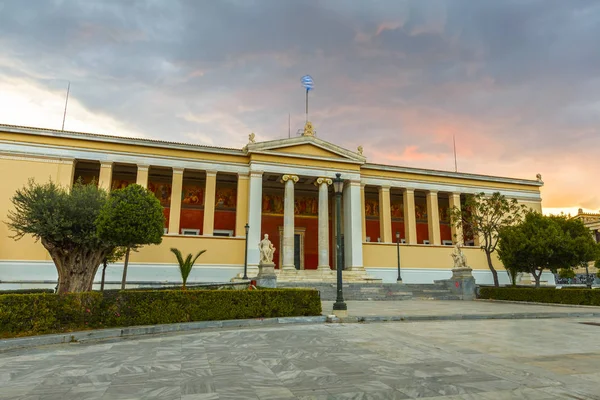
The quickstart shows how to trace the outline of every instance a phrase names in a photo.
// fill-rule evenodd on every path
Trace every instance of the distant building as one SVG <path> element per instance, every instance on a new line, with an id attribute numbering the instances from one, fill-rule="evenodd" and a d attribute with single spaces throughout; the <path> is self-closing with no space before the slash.
<path id="1" fill-rule="evenodd" d="M 542 179 L 522 179 L 433 170 L 369 163 L 361 146 L 352 151 L 320 139 L 309 122 L 300 136 L 260 142 L 253 133 L 243 148 L 231 148 L 15 126 L 0 125 L 0 221 L 6 220 L 11 196 L 32 177 L 38 182 L 53 181 L 69 188 L 78 178 L 86 182 L 96 181 L 103 189 L 112 190 L 137 183 L 151 190 L 161 202 L 166 219 L 163 242 L 157 246 L 146 246 L 131 256 L 128 280 L 133 284 L 174 282 L 181 280 L 170 247 L 176 247 L 186 254 L 207 248 L 190 277 L 190 281 L 227 281 L 242 272 L 245 258 L 245 224 L 249 224 L 247 256 L 250 276 L 256 275 L 259 258 L 258 243 L 267 233 L 275 248 L 274 261 L 281 280 L 334 280 L 336 236 L 342 236 L 344 279 L 362 281 L 374 278 L 395 283 L 397 276 L 397 234 L 400 244 L 402 276 L 405 283 L 427 283 L 451 277 L 453 240 L 458 232 L 449 224 L 448 209 L 453 206 L 463 207 L 467 196 L 480 192 L 490 194 L 498 192 L 540 212 Z M 54 287 L 57 274 L 48 254 L 41 244 L 28 237 L 14 242 L 6 225 L 0 223 L 0 288 L 41 286 Z M 466 238 L 464 251 L 478 283 L 493 283 L 484 253 L 477 247 L 479 238 Z M 337 172 L 344 181 L 341 231 L 336 233 L 335 202 L 332 184 Z M 107 281 L 120 282 L 122 263 L 107 268 Z M 509 283 L 508 276 L 503 270 L 499 275 L 502 282 Z M 494 256 L 495 268 L 502 269 L 500 261 Z M 396 145 L 391 139 L 386 145 L 391 149 Z M 555 282 L 550 273 L 543 279 Z M 365 133 L 363 141 L 373 140 Z"/>
<path id="2" fill-rule="evenodd" d="M 582 208 L 580 208 L 577 215 L 572 218 L 581 219 L 585 226 L 591 230 L 593 235 L 596 240 L 596 242 L 600 243 L 600 211 L 597 213 L 584 213 Z"/>

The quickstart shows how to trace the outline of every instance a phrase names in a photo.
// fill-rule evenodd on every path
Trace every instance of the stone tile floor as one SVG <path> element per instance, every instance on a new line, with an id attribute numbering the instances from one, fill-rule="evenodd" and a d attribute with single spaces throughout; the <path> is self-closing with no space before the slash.
<path id="1" fill-rule="evenodd" d="M 57 345 L 0 353 L 0 399 L 46 400 L 97 399 L 312 399 L 402 399 L 417 398 L 442 399 L 600 399 L 600 326 L 584 325 L 579 322 L 600 322 L 600 319 L 579 319 L 402 322 L 363 324 L 327 324 L 210 331 L 190 334 L 172 334 L 96 343 Z"/>

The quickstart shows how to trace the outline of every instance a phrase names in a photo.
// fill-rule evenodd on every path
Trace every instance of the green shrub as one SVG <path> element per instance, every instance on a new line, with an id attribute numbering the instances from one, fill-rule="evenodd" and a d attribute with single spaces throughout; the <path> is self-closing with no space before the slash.
<path id="1" fill-rule="evenodd" d="M 44 293 L 48 293 L 53 294 L 55 291 L 52 289 L 16 289 L 12 290 L 0 290 L 0 295 L 9 294 L 27 294 Z"/>
<path id="2" fill-rule="evenodd" d="M 176 323 L 198 321 L 265 318 L 321 315 L 321 303 L 318 291 L 307 289 L 276 289 L 272 290 L 190 290 L 136 291 L 72 293 L 63 295 L 49 294 L 15 294 L 0 295 L 0 336 L 5 337 L 65 332 L 90 328 L 102 328 L 126 326 Z"/>
<path id="3" fill-rule="evenodd" d="M 479 298 L 484 299 L 547 303 L 600 306 L 600 290 L 584 289 L 584 288 L 564 290 L 565 289 L 545 288 L 520 288 L 502 287 L 498 288 L 492 287 L 481 287 L 479 291 Z"/>

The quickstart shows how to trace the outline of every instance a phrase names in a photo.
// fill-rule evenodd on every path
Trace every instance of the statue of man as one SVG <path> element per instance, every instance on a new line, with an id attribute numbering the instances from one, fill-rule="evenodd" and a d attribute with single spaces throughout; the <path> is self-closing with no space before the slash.
<path id="1" fill-rule="evenodd" d="M 451 255 L 454 261 L 454 267 L 455 269 L 460 268 L 468 268 L 467 263 L 466 257 L 460 248 L 460 244 L 456 242 L 455 248 L 452 254 Z"/>
<path id="2" fill-rule="evenodd" d="M 273 245 L 269 239 L 269 235 L 265 234 L 263 240 L 259 243 L 260 261 L 261 264 L 269 264 L 273 263 L 273 257 L 275 249 Z"/>

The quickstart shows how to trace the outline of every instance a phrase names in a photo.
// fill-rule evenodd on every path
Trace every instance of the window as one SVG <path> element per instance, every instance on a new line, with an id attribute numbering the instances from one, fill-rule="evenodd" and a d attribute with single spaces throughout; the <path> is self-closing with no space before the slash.
<path id="1" fill-rule="evenodd" d="M 430 241 L 428 240 L 423 240 L 423 244 L 425 244 L 429 245 L 430 243 Z"/>
<path id="2" fill-rule="evenodd" d="M 406 242 L 406 240 L 404 239 L 400 239 L 400 243 L 405 244 Z"/>
<path id="3" fill-rule="evenodd" d="M 450 247 L 453 243 L 452 240 L 442 240 L 442 244 L 445 245 L 450 245 Z"/>
<path id="4" fill-rule="evenodd" d="M 181 230 L 181 234 L 184 235 L 190 235 L 194 236 L 200 235 L 200 231 L 199 229 L 195 229 L 183 228 Z"/>
<path id="5" fill-rule="evenodd" d="M 233 235 L 233 230 L 225 230 L 215 229 L 213 232 L 213 236 L 224 237 L 232 237 Z"/>

